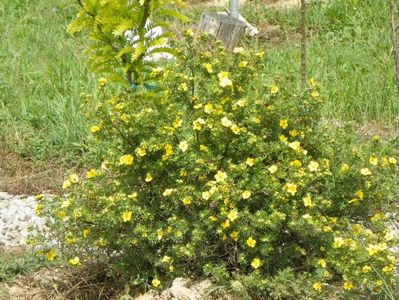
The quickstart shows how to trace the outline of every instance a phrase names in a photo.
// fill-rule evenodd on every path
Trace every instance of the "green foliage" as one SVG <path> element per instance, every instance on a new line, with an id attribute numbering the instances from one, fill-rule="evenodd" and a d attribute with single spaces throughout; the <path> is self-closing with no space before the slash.
<path id="1" fill-rule="evenodd" d="M 111 79 L 123 82 L 127 79 L 129 83 L 142 85 L 146 79 L 145 77 L 146 71 L 154 64 L 144 60 L 157 52 L 176 54 L 174 50 L 168 47 L 161 47 L 169 34 L 164 33 L 155 37 L 149 34 L 154 27 L 168 25 L 167 18 L 174 18 L 184 21 L 188 20 L 174 7 L 183 5 L 182 0 L 137 0 L 133 1 L 127 0 L 118 1 L 110 0 L 79 0 L 80 9 L 75 19 L 69 25 L 67 30 L 71 33 L 76 33 L 84 30 L 88 31 L 91 44 L 86 51 L 90 56 L 88 64 L 95 72 L 111 74 Z M 125 34 L 126 30 L 130 30 L 130 41 L 127 41 Z M 132 38 L 137 35 L 137 40 Z"/>
<path id="2" fill-rule="evenodd" d="M 33 272 L 42 267 L 48 264 L 44 259 L 37 256 L 31 251 L 27 251 L 17 255 L 14 255 L 2 253 L 0 255 L 0 282 L 3 282 L 11 280 L 18 275 L 22 275 L 27 274 Z"/>
<path id="3" fill-rule="evenodd" d="M 43 251 L 49 257 L 66 255 L 71 265 L 78 266 L 85 257 L 106 260 L 116 272 L 128 281 L 157 288 L 170 278 L 192 274 L 208 274 L 221 283 L 232 280 L 242 283 L 251 294 L 285 297 L 305 290 L 304 299 L 322 294 L 329 285 L 342 284 L 345 292 L 379 292 L 384 282 L 395 282 L 393 267 L 396 259 L 389 249 L 398 242 L 387 228 L 386 210 L 397 216 L 390 204 L 397 193 L 397 158 L 386 156 L 381 150 L 377 140 L 367 149 L 354 145 L 347 130 L 336 128 L 336 135 L 321 124 L 319 108 L 323 102 L 323 92 L 312 78 L 306 93 L 295 95 L 293 84 L 278 85 L 268 76 L 263 53 L 239 48 L 227 54 L 220 45 L 211 50 L 212 41 L 205 37 L 193 41 L 193 31 L 187 30 L 184 44 L 176 45 L 182 58 L 169 66 L 153 68 L 149 75 L 160 79 L 161 90 L 155 93 L 144 90 L 126 91 L 116 94 L 102 81 L 102 103 L 98 107 L 91 130 L 98 141 L 105 141 L 110 146 L 101 165 L 87 171 L 86 178 L 71 174 L 64 184 L 66 196 L 39 200 L 37 212 L 49 218 L 62 249 L 60 253 L 53 249 Z M 296 292 L 285 285 L 291 281 L 302 288 Z"/>

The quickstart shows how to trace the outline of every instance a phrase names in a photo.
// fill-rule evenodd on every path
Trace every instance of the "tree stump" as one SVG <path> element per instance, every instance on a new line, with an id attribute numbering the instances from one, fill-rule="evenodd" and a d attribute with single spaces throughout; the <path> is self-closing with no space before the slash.
<path id="1" fill-rule="evenodd" d="M 206 13 L 202 14 L 198 30 L 202 32 L 206 33 L 222 41 L 225 46 L 228 50 L 232 50 L 237 46 L 245 32 L 247 25 L 243 22 L 238 19 L 232 17 L 227 15 L 215 13 Z"/>

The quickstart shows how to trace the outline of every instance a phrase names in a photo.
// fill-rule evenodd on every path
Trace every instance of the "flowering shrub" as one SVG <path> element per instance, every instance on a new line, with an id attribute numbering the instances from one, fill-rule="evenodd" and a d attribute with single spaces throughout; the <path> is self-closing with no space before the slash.
<path id="1" fill-rule="evenodd" d="M 386 225 L 385 211 L 395 192 L 394 175 L 397 170 L 397 158 L 381 155 L 377 143 L 365 150 L 352 144 L 347 133 L 334 135 L 320 124 L 319 108 L 322 103 L 322 93 L 314 80 L 310 80 L 308 91 L 300 95 L 293 94 L 291 86 L 276 83 L 267 76 L 264 53 L 236 48 L 233 53 L 227 53 L 219 45 L 216 50 L 209 50 L 210 40 L 202 36 L 196 43 L 188 30 L 186 43 L 177 47 L 181 57 L 174 65 L 152 69 L 152 75 L 161 78 L 160 91 L 155 93 L 147 90 L 125 91 L 115 95 L 108 95 L 106 81 L 102 80 L 103 102 L 98 107 L 91 131 L 99 141 L 106 141 L 109 146 L 101 165 L 87 171 L 85 179 L 73 174 L 64 182 L 65 196 L 40 201 L 38 213 L 53 219 L 52 226 L 64 251 L 48 249 L 52 257 L 66 255 L 72 265 L 78 266 L 84 258 L 106 259 L 113 268 L 129 280 L 159 288 L 170 278 L 190 274 L 207 274 L 217 280 L 237 280 L 252 292 L 276 297 L 276 278 L 303 280 L 297 285 L 311 298 L 321 297 L 330 284 L 342 284 L 344 291 L 380 291 L 394 279 L 395 258 L 389 249 L 398 242 Z"/>

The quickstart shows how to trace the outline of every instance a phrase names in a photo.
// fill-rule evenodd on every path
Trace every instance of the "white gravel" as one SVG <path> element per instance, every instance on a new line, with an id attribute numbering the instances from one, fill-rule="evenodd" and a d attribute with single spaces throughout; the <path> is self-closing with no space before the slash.
<path id="1" fill-rule="evenodd" d="M 25 240 L 29 234 L 29 226 L 38 227 L 44 230 L 46 222 L 35 214 L 34 209 L 37 203 L 34 196 L 14 196 L 4 192 L 0 192 L 0 246 L 6 248 L 26 245 Z"/>

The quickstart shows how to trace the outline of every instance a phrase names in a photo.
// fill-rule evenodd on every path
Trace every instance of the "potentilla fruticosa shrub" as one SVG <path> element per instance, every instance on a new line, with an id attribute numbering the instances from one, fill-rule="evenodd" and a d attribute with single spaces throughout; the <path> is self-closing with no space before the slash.
<path id="1" fill-rule="evenodd" d="M 328 289 L 328 284 L 340 284 L 345 292 L 360 291 L 378 293 L 395 280 L 395 256 L 390 249 L 399 242 L 388 227 L 386 214 L 397 192 L 397 157 L 381 155 L 377 140 L 366 152 L 361 146 L 352 144 L 347 133 L 333 134 L 320 124 L 320 109 L 323 99 L 317 82 L 310 80 L 308 90 L 300 95 L 293 93 L 294 87 L 289 83 L 276 82 L 268 76 L 264 53 L 238 48 L 229 53 L 203 35 L 194 40 L 193 31 L 188 29 L 184 43 L 173 45 L 179 54 L 175 62 L 152 68 L 146 78 L 157 78 L 157 92 L 142 88 L 114 93 L 105 78 L 101 79 L 102 102 L 98 107 L 90 130 L 97 140 L 109 145 L 100 165 L 88 170 L 84 178 L 72 173 L 64 184 L 65 196 L 38 199 L 37 213 L 48 219 L 62 249 L 44 248 L 41 252 L 50 260 L 65 256 L 71 265 L 79 266 L 84 259 L 102 259 L 127 280 L 160 288 L 171 279 L 189 274 L 208 275 L 217 280 L 239 280 L 249 290 L 262 295 L 272 295 L 273 278 L 304 278 L 300 284 L 308 287 L 309 297 L 316 298 Z"/>

